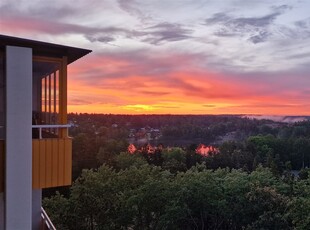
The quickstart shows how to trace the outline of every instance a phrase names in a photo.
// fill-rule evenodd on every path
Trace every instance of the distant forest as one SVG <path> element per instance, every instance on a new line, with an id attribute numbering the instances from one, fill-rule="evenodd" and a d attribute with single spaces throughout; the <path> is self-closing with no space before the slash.
<path id="1" fill-rule="evenodd" d="M 122 152 L 126 152 L 129 145 L 129 138 L 130 130 L 137 130 L 149 127 L 160 130 L 161 136 L 154 145 L 163 145 L 163 147 L 181 147 L 189 157 L 199 144 L 211 145 L 220 148 L 220 154 L 210 157 L 206 159 L 202 159 L 198 156 L 194 156 L 193 159 L 188 159 L 188 168 L 202 161 L 208 161 L 207 167 L 212 169 L 229 167 L 230 168 L 243 168 L 251 172 L 259 163 L 265 166 L 270 166 L 280 173 L 289 166 L 293 170 L 298 170 L 310 166 L 310 121 L 308 120 L 292 123 L 275 122 L 271 120 L 262 119 L 262 120 L 240 117 L 242 116 L 190 115 L 117 115 L 83 114 L 69 114 L 69 120 L 73 126 L 70 129 L 70 134 L 73 138 L 73 171 L 74 179 L 78 177 L 82 169 L 88 168 L 96 168 L 103 164 L 113 165 L 114 158 Z"/>
<path id="2" fill-rule="evenodd" d="M 75 182 L 71 188 L 62 188 L 54 195 L 55 190 L 44 190 L 44 205 L 60 229 L 308 229 L 310 218 L 306 213 L 310 213 L 310 180 L 308 176 L 310 163 L 310 121 L 306 120 L 292 123 L 277 122 L 265 119 L 256 119 L 230 115 L 215 116 L 211 115 L 123 115 L 69 114 L 68 118 L 71 124 L 70 134 L 73 138 L 73 175 Z M 200 154 L 196 151 L 200 143 L 214 147 L 208 154 Z M 128 152 L 128 147 L 133 141 L 138 151 Z M 147 146 L 153 146 L 153 152 L 148 151 Z M 300 202 L 305 206 L 298 209 Z M 76 228 L 77 221 L 80 227 Z"/>

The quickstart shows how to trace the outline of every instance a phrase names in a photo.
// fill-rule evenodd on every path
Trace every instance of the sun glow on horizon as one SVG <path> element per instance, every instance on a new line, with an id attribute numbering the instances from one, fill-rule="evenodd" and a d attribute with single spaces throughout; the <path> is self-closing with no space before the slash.
<path id="1" fill-rule="evenodd" d="M 154 107 L 150 105 L 136 104 L 134 105 L 128 105 L 122 106 L 123 109 L 131 111 L 140 112 L 147 112 L 154 111 L 155 109 Z"/>
<path id="2" fill-rule="evenodd" d="M 246 114 L 269 115 L 310 115 L 309 111 L 310 107 L 305 107 L 298 105 L 293 105 L 279 104 L 275 105 L 271 104 L 261 105 L 249 104 L 251 103 L 244 104 L 240 104 L 217 102 L 219 103 L 214 102 L 207 104 L 201 104 L 198 102 L 193 101 L 188 103 L 180 102 L 176 102 L 152 104 L 137 104 L 119 105 L 111 103 L 101 103 L 79 104 L 68 104 L 68 112 L 107 114 L 177 114 L 181 115 L 192 114 L 240 114 Z M 309 109 L 306 112 L 305 109 Z"/>

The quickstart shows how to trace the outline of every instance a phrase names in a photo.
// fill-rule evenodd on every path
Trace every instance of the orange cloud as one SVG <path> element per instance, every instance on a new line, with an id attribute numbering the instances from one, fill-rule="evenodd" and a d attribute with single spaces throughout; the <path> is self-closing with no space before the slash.
<path id="1" fill-rule="evenodd" d="M 308 102 L 293 88 L 287 91 L 274 88 L 277 84 L 270 84 L 256 79 L 244 78 L 227 74 L 198 69 L 189 62 L 186 70 L 179 70 L 177 66 L 189 61 L 185 58 L 172 56 L 165 60 L 169 63 L 164 70 L 157 72 L 153 70 L 163 65 L 155 60 L 140 62 L 142 57 L 135 57 L 108 55 L 92 56 L 69 67 L 69 112 L 107 113 L 136 114 L 254 114 L 286 114 L 295 115 L 300 114 L 307 115 L 309 110 Z M 170 60 L 179 60 L 178 64 Z"/>

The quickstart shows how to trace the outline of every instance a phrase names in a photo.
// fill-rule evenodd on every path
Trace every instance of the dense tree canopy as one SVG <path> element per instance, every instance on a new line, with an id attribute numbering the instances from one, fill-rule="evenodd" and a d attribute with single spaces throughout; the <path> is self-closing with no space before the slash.
<path id="1" fill-rule="evenodd" d="M 145 116 L 70 114 L 69 118 L 75 125 L 70 131 L 73 138 L 73 170 L 75 181 L 69 191 L 44 198 L 44 205 L 58 229 L 249 229 L 310 229 L 310 181 L 309 177 L 310 155 L 310 121 L 289 124 L 262 120 L 256 120 L 234 116 Z M 132 153 L 127 152 L 129 130 L 150 126 L 159 128 L 163 134 L 162 139 L 170 140 L 166 143 L 179 143 L 178 139 L 187 140 L 181 144 L 163 145 L 159 142 L 158 147 L 149 151 L 150 145 L 141 145 L 140 150 Z M 217 150 L 204 155 L 196 152 L 198 141 L 215 146 Z M 294 176 L 292 169 L 299 172 L 299 177 Z"/>
<path id="2" fill-rule="evenodd" d="M 273 175 L 270 169 L 259 166 L 251 173 L 240 170 L 218 169 L 214 171 L 206 168 L 204 164 L 198 165 L 184 172 L 172 173 L 159 167 L 145 163 L 139 165 L 127 167 L 124 169 L 116 170 L 111 167 L 104 165 L 96 170 L 84 170 L 82 174 L 75 182 L 71 189 L 70 196 L 66 198 L 59 194 L 44 200 L 44 206 L 51 215 L 52 219 L 60 229 L 294 229 L 306 229 L 310 222 L 308 214 L 310 210 L 310 179 L 297 181 L 282 179 Z M 128 157 L 136 158 L 129 154 Z"/>

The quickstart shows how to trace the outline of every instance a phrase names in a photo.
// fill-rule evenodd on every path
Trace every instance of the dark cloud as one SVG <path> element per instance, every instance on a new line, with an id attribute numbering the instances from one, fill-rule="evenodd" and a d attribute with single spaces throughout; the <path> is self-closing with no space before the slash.
<path id="1" fill-rule="evenodd" d="M 216 107 L 216 105 L 210 104 L 205 104 L 201 106 L 205 107 L 210 108 Z"/>
<path id="2" fill-rule="evenodd" d="M 224 23 L 230 21 L 232 18 L 225 13 L 223 12 L 219 12 L 221 13 L 216 13 L 210 18 L 206 19 L 206 24 L 208 25 L 213 24 Z"/>
<path id="3" fill-rule="evenodd" d="M 214 14 L 211 18 L 206 19 L 206 23 L 207 25 L 214 24 L 221 24 L 227 27 L 229 27 L 236 31 L 243 30 L 248 26 L 255 27 L 264 27 L 270 25 L 274 20 L 280 13 L 276 12 L 271 14 L 260 17 L 247 17 L 249 18 L 243 17 L 235 18 L 225 13 L 218 13 Z"/>
<path id="4" fill-rule="evenodd" d="M 283 13 L 284 11 L 293 9 L 293 7 L 289 5 L 281 5 L 279 6 L 272 6 L 271 9 L 277 12 Z"/>
<path id="5" fill-rule="evenodd" d="M 120 8 L 124 11 L 131 15 L 136 17 L 142 21 L 150 20 L 151 18 L 150 16 L 146 14 L 142 11 L 139 9 L 138 4 L 135 0 L 117 0 L 117 2 Z"/>
<path id="6" fill-rule="evenodd" d="M 85 35 L 86 38 L 91 42 L 98 42 L 107 43 L 115 41 L 115 38 L 114 38 L 110 36 L 97 36 L 89 35 Z"/>
<path id="7" fill-rule="evenodd" d="M 205 24 L 209 26 L 218 26 L 217 30 L 214 34 L 220 37 L 231 37 L 236 36 L 247 37 L 247 40 L 252 43 L 255 44 L 267 41 L 272 34 L 272 32 L 269 27 L 274 24 L 274 22 L 279 15 L 284 14 L 285 10 L 290 9 L 290 6 L 282 5 L 283 6 L 272 7 L 272 13 L 259 17 L 234 17 L 228 13 L 222 12 L 214 14 L 213 16 L 205 20 Z"/>
<path id="8" fill-rule="evenodd" d="M 54 20 L 40 19 L 30 16 L 17 15 L 1 15 L 0 18 L 3 24 L 19 24 L 19 30 L 31 31 L 55 35 L 66 34 L 81 34 L 88 40 L 91 42 L 99 42 L 106 43 L 115 42 L 117 38 L 127 38 L 131 39 L 134 38 L 141 41 L 156 45 L 168 42 L 178 41 L 190 38 L 192 31 L 179 24 L 165 23 L 161 23 L 154 26 L 139 30 L 130 29 L 112 26 L 108 27 L 94 27 L 63 22 L 59 22 Z"/>
<path id="9" fill-rule="evenodd" d="M 272 24 L 272 23 L 279 14 L 280 13 L 275 13 L 267 15 L 262 17 L 244 18 L 234 18 L 223 13 L 219 13 L 210 18 L 206 20 L 206 25 L 212 24 L 216 24 L 221 26 L 214 34 L 221 37 L 242 36 L 248 36 L 247 40 L 255 44 L 266 41 L 268 37 L 272 34 L 269 32 L 267 27 Z"/>
<path id="10" fill-rule="evenodd" d="M 160 91 L 161 92 L 155 91 L 150 91 L 142 90 L 138 92 L 144 95 L 151 96 L 157 96 L 166 95 L 170 94 L 170 92 L 166 92 Z"/>
<path id="11" fill-rule="evenodd" d="M 193 31 L 189 29 L 184 28 L 184 26 L 180 24 L 163 22 L 165 23 L 160 23 L 154 26 L 146 28 L 144 31 L 146 36 L 147 37 L 142 40 L 144 41 L 152 44 L 157 45 L 164 42 L 178 41 L 187 39 L 192 37 L 190 35 Z"/>
<path id="12" fill-rule="evenodd" d="M 283 103 L 279 104 L 270 104 L 266 103 L 262 104 L 255 103 L 253 104 L 243 105 L 239 107 L 257 108 L 297 108 L 301 105 L 287 104 Z M 238 107 L 240 106 L 235 106 Z"/>
<path id="13" fill-rule="evenodd" d="M 302 29 L 309 29 L 310 27 L 310 18 L 307 18 L 307 19 L 296 21 L 294 24 L 298 27 Z"/>
<path id="14" fill-rule="evenodd" d="M 153 105 L 152 107 L 156 108 L 171 109 L 182 108 L 179 106 L 172 106 L 158 105 Z"/>
<path id="15" fill-rule="evenodd" d="M 1 15 L 0 17 L 3 23 L 14 24 L 19 24 L 21 29 L 29 31 L 33 31 L 50 34 L 56 35 L 63 34 L 81 34 L 91 41 L 103 39 L 106 43 L 107 38 L 111 39 L 113 34 L 122 34 L 125 36 L 133 36 L 140 33 L 137 32 L 118 27 L 102 27 L 104 28 L 80 25 L 69 23 L 60 22 L 53 20 L 49 20 L 43 19 L 39 20 L 33 17 L 29 16 L 25 16 L 19 15 L 20 16 L 5 15 Z"/>
<path id="16" fill-rule="evenodd" d="M 82 12 L 80 7 L 86 8 L 88 6 L 82 2 L 78 2 L 74 5 L 65 2 L 61 4 L 29 4 L 28 7 L 16 7 L 16 5 L 11 3 L 0 5 L 0 21 L 5 24 L 11 23 L 19 26 L 20 31 L 24 30 L 28 32 L 37 32 L 55 35 L 64 34 L 79 34 L 83 36 L 91 42 L 101 42 L 107 44 L 114 42 L 116 43 L 117 39 L 122 38 L 134 39 L 154 45 L 162 44 L 168 42 L 173 42 L 183 40 L 190 38 L 192 30 L 186 28 L 180 24 L 165 22 L 143 28 L 135 29 L 131 26 L 107 26 L 97 27 L 74 23 L 79 18 L 85 17 Z M 141 10 L 141 4 L 135 0 L 118 0 L 117 3 L 120 8 L 141 21 L 143 25 L 150 25 L 154 24 L 153 20 L 145 12 Z M 90 5 L 94 5 L 94 1 L 90 1 Z M 102 2 L 98 7 L 104 6 Z M 149 23 L 143 23 L 146 19 Z M 96 12 L 97 8 L 91 11 Z"/>
<path id="17" fill-rule="evenodd" d="M 303 52 L 305 53 L 301 53 L 290 55 L 286 58 L 290 59 L 302 59 L 309 58 L 310 56 L 310 52 Z"/>
<path id="18" fill-rule="evenodd" d="M 224 24 L 228 26 L 230 26 L 237 29 L 239 28 L 243 28 L 247 26 L 260 27 L 265 27 L 269 25 L 280 15 L 284 13 L 286 9 L 291 9 L 291 7 L 287 5 L 282 5 L 280 6 L 275 6 L 271 7 L 271 8 L 273 12 L 264 16 L 258 17 L 234 17 L 230 15 L 225 12 L 222 12 L 214 14 L 211 18 L 206 19 L 206 24 Z"/>
<path id="19" fill-rule="evenodd" d="M 255 44 L 258 43 L 265 42 L 267 39 L 270 33 L 266 31 L 261 31 L 256 35 L 251 36 L 248 40 Z"/>
<path id="20" fill-rule="evenodd" d="M 231 29 L 225 28 L 219 28 L 215 33 L 214 31 L 214 35 L 218 36 L 219 37 L 233 37 L 237 35 L 235 32 L 231 31 L 229 30 Z"/>
<path id="21" fill-rule="evenodd" d="M 296 21 L 295 24 L 296 27 L 294 31 L 294 35 L 295 35 L 297 39 L 309 39 L 310 33 L 310 18 L 307 18 L 307 19 Z"/>
<path id="22" fill-rule="evenodd" d="M 80 9 L 76 7 L 76 9 L 71 3 L 67 4 L 50 4 L 52 5 L 46 4 L 37 4 L 33 5 L 29 4 L 28 8 L 23 8 L 15 5 L 17 4 L 12 2 L 11 3 L 5 4 L 1 6 L 0 7 L 0 15 L 2 16 L 21 17 L 28 17 L 30 16 L 38 20 L 44 19 L 45 20 L 53 20 L 53 21 L 57 20 L 59 21 L 68 18 L 78 17 L 80 13 Z"/>
<path id="23" fill-rule="evenodd" d="M 265 27 L 271 24 L 276 18 L 276 17 L 280 15 L 281 14 L 277 12 L 261 17 L 243 18 L 238 18 L 234 19 L 230 22 L 228 22 L 228 25 L 232 25 L 233 28 L 234 26 L 237 30 L 241 30 L 244 28 L 248 26 L 255 27 Z"/>

